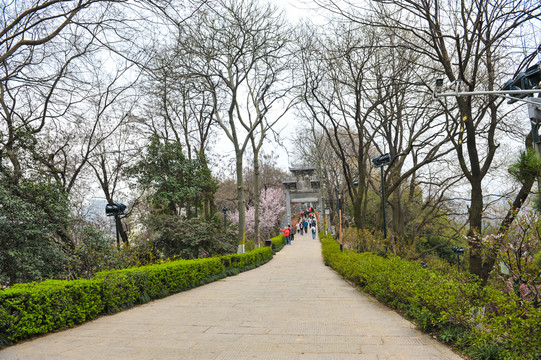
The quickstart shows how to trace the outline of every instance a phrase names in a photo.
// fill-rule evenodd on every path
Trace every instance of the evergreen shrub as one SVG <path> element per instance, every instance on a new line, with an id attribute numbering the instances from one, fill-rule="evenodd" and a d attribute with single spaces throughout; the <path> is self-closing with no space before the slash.
<path id="1" fill-rule="evenodd" d="M 105 305 L 102 300 L 100 280 L 47 280 L 39 283 L 35 282 L 15 285 L 11 288 L 0 293 L 0 347 L 12 342 L 30 337 L 34 335 L 42 334 L 67 328 L 94 318 L 103 311 Z"/>
<path id="2" fill-rule="evenodd" d="M 397 257 L 384 258 L 370 253 L 359 254 L 345 250 L 341 253 L 339 245 L 331 236 L 320 235 L 323 246 L 323 256 L 325 263 L 333 268 L 341 275 L 384 303 L 400 311 L 414 321 L 424 331 L 437 334 L 440 339 L 456 346 L 474 359 L 541 359 L 541 311 L 512 295 L 505 294 L 489 286 L 482 287 L 476 277 L 470 274 L 454 272 L 442 273 L 424 268 L 417 262 L 404 260 Z"/>
<path id="3" fill-rule="evenodd" d="M 193 260 L 180 260 L 167 263 L 120 270 L 107 271 L 98 273 L 95 278 L 102 281 L 102 295 L 107 313 L 113 313 L 137 304 L 143 303 L 151 299 L 159 298 L 200 285 L 209 277 L 216 277 L 223 273 L 225 269 L 218 258 L 208 258 Z"/>
<path id="4" fill-rule="evenodd" d="M 282 232 L 281 234 L 270 239 L 272 243 L 272 248 L 274 253 L 278 252 L 283 248 L 285 244 L 284 243 L 285 240 L 284 235 Z"/>
<path id="5" fill-rule="evenodd" d="M 220 257 L 222 263 L 226 269 L 237 269 L 240 271 L 248 270 L 261 265 L 265 263 L 271 259 L 273 254 L 272 249 L 268 247 L 261 247 L 254 250 L 241 254 L 233 254 Z"/>
<path id="6" fill-rule="evenodd" d="M 94 318 L 101 314 L 111 313 L 191 288 L 262 265 L 272 258 L 273 250 L 267 247 L 262 247 L 246 253 L 192 260 L 181 260 L 160 264 L 127 269 L 100 272 L 91 280 L 49 280 L 37 283 L 18 284 L 4 291 L 0 291 L 0 348 L 30 337 L 67 328 Z"/>

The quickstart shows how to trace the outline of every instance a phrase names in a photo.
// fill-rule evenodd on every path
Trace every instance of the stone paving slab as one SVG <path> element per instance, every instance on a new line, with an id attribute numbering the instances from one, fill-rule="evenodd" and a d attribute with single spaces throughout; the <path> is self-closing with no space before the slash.
<path id="1" fill-rule="evenodd" d="M 66 360 L 119 359 L 148 360 L 153 359 L 274 360 L 457 360 L 461 358 L 429 336 L 422 334 L 409 322 L 391 310 L 356 290 L 322 263 L 320 242 L 307 235 L 297 235 L 291 246 L 287 246 L 266 265 L 248 272 L 143 305 L 115 315 L 105 316 L 78 327 L 24 342 L 0 351 L 0 360 Z"/>

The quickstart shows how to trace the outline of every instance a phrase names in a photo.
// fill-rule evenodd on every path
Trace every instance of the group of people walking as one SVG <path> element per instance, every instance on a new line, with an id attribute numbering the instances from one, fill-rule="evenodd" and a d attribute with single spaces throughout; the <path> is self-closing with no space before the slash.
<path id="1" fill-rule="evenodd" d="M 291 245 L 291 242 L 294 238 L 295 233 L 299 233 L 299 231 L 302 236 L 306 232 L 308 235 L 309 227 L 312 234 L 312 238 L 315 239 L 316 235 L 316 223 L 314 209 L 312 208 L 306 208 L 301 214 L 301 216 L 294 229 L 289 225 L 285 228 L 281 230 L 284 234 L 284 241 L 286 245 Z"/>

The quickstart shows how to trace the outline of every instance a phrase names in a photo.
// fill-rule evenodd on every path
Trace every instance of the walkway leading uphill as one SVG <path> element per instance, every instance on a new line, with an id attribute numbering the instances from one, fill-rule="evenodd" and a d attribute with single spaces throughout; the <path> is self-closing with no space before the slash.
<path id="1" fill-rule="evenodd" d="M 254 270 L 140 306 L 114 315 L 102 317 L 79 327 L 25 342 L 0 351 L 0 359 L 66 359 L 195 359 L 200 360 L 215 359 L 346 360 L 381 360 L 400 359 L 423 360 L 455 360 L 461 358 L 428 336 L 422 334 L 410 323 L 389 309 L 360 293 L 323 264 L 319 240 L 313 240 L 310 234 L 296 236 L 292 246 L 287 246 L 268 263 Z"/>

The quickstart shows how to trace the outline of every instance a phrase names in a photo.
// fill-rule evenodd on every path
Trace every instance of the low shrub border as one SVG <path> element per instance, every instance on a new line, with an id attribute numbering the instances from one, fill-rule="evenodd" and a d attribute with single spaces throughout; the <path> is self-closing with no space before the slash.
<path id="1" fill-rule="evenodd" d="M 281 234 L 277 236 L 270 239 L 272 243 L 272 248 L 274 253 L 278 252 L 283 248 L 285 244 L 284 241 L 285 241 L 283 232 Z"/>
<path id="2" fill-rule="evenodd" d="M 250 252 L 203 259 L 175 261 L 163 264 L 127 269 L 101 272 L 89 280 L 49 280 L 37 283 L 18 284 L 9 289 L 0 292 L 0 348 L 34 336 L 68 328 L 92 319 L 102 314 L 114 313 L 133 306 L 211 282 L 230 275 L 235 275 L 242 271 L 252 269 L 269 261 L 273 255 L 273 250 L 268 247 L 261 247 Z"/>
<path id="3" fill-rule="evenodd" d="M 455 346 L 473 359 L 541 359 L 541 309 L 535 309 L 512 295 L 507 295 L 489 286 L 481 287 L 473 276 L 465 273 L 444 274 L 430 269 L 425 269 L 417 262 L 404 260 L 396 257 L 385 258 L 369 253 L 357 253 L 345 250 L 341 253 L 339 245 L 332 237 L 320 234 L 324 261 L 342 276 L 389 306 L 396 309 L 414 321 L 424 331 L 437 335 L 440 340 Z"/>

